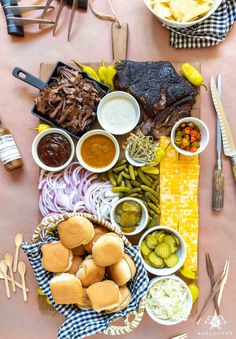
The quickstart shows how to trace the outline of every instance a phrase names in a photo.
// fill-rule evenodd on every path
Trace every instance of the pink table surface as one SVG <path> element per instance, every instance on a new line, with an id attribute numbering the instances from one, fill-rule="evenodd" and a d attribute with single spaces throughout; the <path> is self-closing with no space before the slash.
<path id="1" fill-rule="evenodd" d="M 0 116 L 7 127 L 11 130 L 20 149 L 25 164 L 24 169 L 11 174 L 0 167 L 0 258 L 7 251 L 14 252 L 14 237 L 17 232 L 23 232 L 25 240 L 30 241 L 32 233 L 39 219 L 37 182 L 38 178 L 38 169 L 31 157 L 31 144 L 36 132 L 28 128 L 37 126 L 38 120 L 30 114 L 33 98 L 37 95 L 37 91 L 12 77 L 11 72 L 14 66 L 19 66 L 38 76 L 40 62 L 76 59 L 82 61 L 112 60 L 110 32 L 111 27 L 109 22 L 98 20 L 88 9 L 88 13 L 76 13 L 75 21 L 70 43 L 66 40 L 69 14 L 68 8 L 63 14 L 57 34 L 54 38 L 51 32 L 45 29 L 41 31 L 32 26 L 27 28 L 25 38 L 13 38 L 7 35 L 4 14 L 0 11 L 0 31 L 1 41 L 0 64 Z M 188 321 L 175 326 L 166 327 L 156 324 L 146 314 L 138 328 L 125 338 L 156 338 L 165 339 L 188 331 L 190 338 L 194 339 L 204 336 L 230 336 L 236 339 L 235 304 L 235 296 L 234 279 L 236 271 L 234 264 L 236 233 L 236 189 L 231 170 L 230 161 L 223 157 L 225 180 L 225 205 L 222 213 L 216 214 L 211 211 L 212 175 L 215 159 L 214 135 L 215 131 L 215 114 L 209 93 L 202 89 L 202 97 L 201 110 L 202 118 L 209 126 L 211 137 L 208 149 L 201 155 L 201 171 L 199 197 L 200 202 L 199 275 L 200 288 L 199 309 L 201 309 L 210 292 L 210 284 L 206 273 L 204 257 L 206 250 L 210 253 L 214 263 L 216 274 L 220 273 L 226 259 L 231 259 L 231 267 L 221 306 L 222 315 L 226 321 L 220 333 L 209 332 L 209 326 L 204 323 L 206 317 L 213 314 L 213 306 L 210 307 L 199 327 L 195 325 L 196 315 L 192 315 Z M 168 32 L 145 7 L 141 0 L 113 1 L 115 10 L 122 21 L 129 23 L 129 37 L 128 58 L 139 60 L 201 61 L 205 82 L 209 83 L 211 75 L 221 72 L 223 80 L 223 100 L 233 133 L 236 134 L 235 103 L 236 46 L 236 26 L 232 29 L 224 43 L 212 48 L 193 50 L 176 50 L 169 47 Z M 64 320 L 60 314 L 50 318 L 51 313 L 42 313 L 38 307 L 36 289 L 37 285 L 32 271 L 27 262 L 27 284 L 30 289 L 28 304 L 23 302 L 20 289 L 9 301 L 5 297 L 4 283 L 0 282 L 0 317 L 1 339 L 34 339 L 39 338 L 49 339 L 56 338 L 57 330 Z M 100 1 L 101 9 L 108 11 L 104 1 Z M 22 252 L 19 257 L 26 261 L 26 256 Z M 93 336 L 101 339 L 106 335 Z"/>

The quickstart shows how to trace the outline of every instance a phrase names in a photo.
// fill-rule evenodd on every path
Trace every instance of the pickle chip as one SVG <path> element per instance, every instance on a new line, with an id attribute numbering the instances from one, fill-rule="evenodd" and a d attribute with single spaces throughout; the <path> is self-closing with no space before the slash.
<path id="1" fill-rule="evenodd" d="M 174 236 L 170 235 L 171 234 L 167 234 L 164 239 L 164 243 L 165 241 L 166 243 L 176 245 L 176 242 Z"/>
<path id="2" fill-rule="evenodd" d="M 157 238 L 158 242 L 161 243 L 163 242 L 165 237 L 166 237 L 166 234 L 164 232 L 159 234 L 158 233 Z"/>
<path id="3" fill-rule="evenodd" d="M 169 267 L 171 268 L 172 267 L 176 266 L 179 261 L 179 259 L 178 255 L 174 254 L 173 254 L 168 257 L 169 258 L 164 259 L 165 264 Z"/>
<path id="4" fill-rule="evenodd" d="M 164 262 L 162 258 L 158 256 L 157 255 L 154 251 L 149 255 L 149 261 L 151 262 L 151 266 L 153 266 L 159 268 L 163 267 L 164 266 Z"/>
<path id="5" fill-rule="evenodd" d="M 147 255 L 147 258 L 152 251 L 150 250 L 152 249 L 147 248 L 149 247 L 147 246 L 145 241 L 142 241 L 140 248 L 141 252 L 145 258 Z"/>
<path id="6" fill-rule="evenodd" d="M 121 229 L 123 233 L 129 233 L 133 232 L 136 228 L 137 227 L 122 227 Z"/>
<path id="7" fill-rule="evenodd" d="M 170 245 L 164 242 L 160 244 L 155 248 L 155 252 L 157 255 L 158 256 L 164 259 L 168 258 L 171 254 L 171 249 Z"/>
<path id="8" fill-rule="evenodd" d="M 147 246 L 151 249 L 154 249 L 158 244 L 157 239 L 152 235 L 154 234 L 150 234 L 148 235 L 147 235 L 145 239 L 146 241 Z"/>

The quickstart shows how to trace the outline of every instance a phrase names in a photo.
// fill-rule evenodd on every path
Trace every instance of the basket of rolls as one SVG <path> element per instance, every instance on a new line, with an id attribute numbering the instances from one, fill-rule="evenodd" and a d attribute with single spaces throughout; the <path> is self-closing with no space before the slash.
<path id="1" fill-rule="evenodd" d="M 47 297 L 54 309 L 64 315 L 66 319 L 58 331 L 58 339 L 77 339 L 92 335 L 100 332 L 111 335 L 120 335 L 131 331 L 138 326 L 143 316 L 149 279 L 140 257 L 138 247 L 132 245 L 119 229 L 115 228 L 110 222 L 87 213 L 68 213 L 50 215 L 44 218 L 41 223 L 34 231 L 31 244 L 23 243 L 22 248 L 27 255 L 36 277 L 39 287 Z M 122 324 L 114 324 L 118 319 L 122 319 Z"/>

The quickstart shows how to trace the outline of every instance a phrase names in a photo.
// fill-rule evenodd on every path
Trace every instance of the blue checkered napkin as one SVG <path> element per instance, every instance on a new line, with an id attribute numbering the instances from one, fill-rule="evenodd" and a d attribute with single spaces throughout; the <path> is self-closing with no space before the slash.
<path id="1" fill-rule="evenodd" d="M 221 4 L 217 10 L 207 19 L 201 23 L 185 29 L 178 29 L 165 26 L 167 28 L 171 31 L 170 34 L 170 43 L 171 47 L 180 48 L 199 48 L 213 46 L 225 40 L 227 34 L 232 27 L 234 22 L 236 19 L 236 0 L 223 0 Z"/>
<path id="2" fill-rule="evenodd" d="M 49 299 L 56 310 L 64 315 L 67 319 L 60 328 L 58 334 L 58 339 L 78 339 L 86 336 L 90 336 L 106 329 L 112 320 L 118 317 L 125 317 L 128 313 L 133 311 L 138 308 L 139 303 L 146 294 L 149 280 L 148 279 L 147 273 L 143 265 L 139 254 L 139 250 L 137 246 L 129 247 L 125 247 L 125 252 L 131 256 L 136 265 L 137 271 L 135 277 L 128 285 L 132 295 L 132 299 L 131 302 L 127 308 L 117 313 L 108 315 L 103 312 L 98 313 L 93 310 L 79 310 L 76 306 L 70 305 L 60 305 L 55 303 L 51 295 L 49 283 L 54 274 L 46 271 L 42 268 L 42 262 L 41 249 L 42 242 L 36 242 L 38 243 L 31 244 L 23 243 L 22 248 L 27 255 L 30 263 L 33 269 L 39 286 Z M 45 239 L 42 243 L 46 243 L 58 240 L 58 239 L 51 236 Z"/>

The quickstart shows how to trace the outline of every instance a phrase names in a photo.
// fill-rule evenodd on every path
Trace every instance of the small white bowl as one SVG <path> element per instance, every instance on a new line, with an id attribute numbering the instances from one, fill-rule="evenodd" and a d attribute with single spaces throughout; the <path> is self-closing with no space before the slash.
<path id="1" fill-rule="evenodd" d="M 224 0 L 215 0 L 209 12 L 204 16 L 197 20 L 189 22 L 178 22 L 169 20 L 166 18 L 159 16 L 154 10 L 151 5 L 151 1 L 149 0 L 144 0 L 144 3 L 147 7 L 159 20 L 160 21 L 167 26 L 175 28 L 185 28 L 193 26 L 202 22 L 208 18 L 215 12 L 222 2 Z"/>
<path id="2" fill-rule="evenodd" d="M 207 146 L 209 142 L 209 132 L 208 128 L 205 123 L 201 120 L 197 118 L 191 117 L 186 117 L 176 122 L 171 131 L 171 140 L 172 144 L 176 150 L 178 152 L 183 155 L 188 156 L 195 156 L 199 154 L 204 151 L 204 150 Z M 201 134 L 200 146 L 197 151 L 192 153 L 193 152 L 183 150 L 176 145 L 175 144 L 174 140 L 175 138 L 175 134 L 176 130 L 182 122 L 191 122 L 196 125 L 199 129 Z"/>
<path id="3" fill-rule="evenodd" d="M 120 148 L 118 142 L 114 136 L 106 131 L 99 129 L 95 129 L 97 130 L 92 130 L 84 134 L 79 140 L 76 147 L 76 156 L 79 162 L 83 167 L 91 172 L 98 173 L 102 173 L 107 171 L 113 167 L 116 163 L 119 158 L 120 150 Z M 115 147 L 115 155 L 113 160 L 108 166 L 100 168 L 92 167 L 87 164 L 83 159 L 81 155 L 81 148 L 84 141 L 89 137 L 93 136 L 94 135 L 103 135 L 109 138 L 113 143 Z"/>
<path id="4" fill-rule="evenodd" d="M 133 159 L 130 155 L 128 150 L 125 150 L 125 156 L 128 162 L 132 165 L 137 167 L 141 167 L 146 165 L 146 163 L 145 162 L 141 162 Z"/>
<path id="5" fill-rule="evenodd" d="M 186 289 L 187 293 L 187 310 L 189 313 L 190 314 L 192 307 L 193 303 L 192 300 L 192 296 L 190 291 L 187 285 L 182 279 L 175 275 L 171 275 L 163 277 L 158 277 L 154 278 L 149 282 L 149 286 L 148 290 L 157 282 L 164 279 L 173 279 L 181 282 Z M 147 302 L 146 305 L 146 310 L 151 319 L 160 324 L 165 325 L 175 325 L 185 320 L 185 319 L 180 318 L 176 320 L 170 320 L 157 318 L 152 311 L 152 309 L 151 308 L 147 306 Z"/>
<path id="6" fill-rule="evenodd" d="M 38 166 L 44 170 L 52 172 L 56 172 L 64 169 L 65 168 L 72 162 L 74 155 L 75 150 L 74 143 L 72 139 L 69 134 L 64 131 L 64 130 L 56 128 L 50 128 L 48 129 L 43 131 L 37 135 L 33 141 L 32 146 L 32 155 L 34 160 Z M 71 148 L 71 153 L 69 158 L 66 163 L 60 166 L 56 167 L 51 167 L 44 164 L 40 159 L 38 155 L 38 145 L 42 138 L 47 135 L 54 133 L 55 133 L 63 135 L 69 141 Z"/>
<path id="7" fill-rule="evenodd" d="M 156 226 L 147 230 L 141 237 L 139 241 L 140 256 L 147 271 L 153 274 L 154 275 L 160 276 L 164 276 L 172 274 L 178 271 L 180 268 L 184 263 L 186 256 L 186 245 L 183 238 L 182 237 L 178 232 L 171 228 L 166 226 Z M 177 254 L 179 257 L 179 261 L 176 266 L 170 268 L 168 267 L 160 268 L 156 268 L 148 265 L 144 259 L 142 255 L 140 247 L 142 242 L 148 234 L 149 234 L 155 231 L 161 231 L 159 230 L 163 230 L 169 233 L 173 233 L 179 239 L 180 243 L 179 250 L 178 248 Z"/>
<path id="8" fill-rule="evenodd" d="M 110 93 L 103 97 L 98 106 L 97 111 L 97 118 L 102 128 L 114 135 L 123 135 L 129 132 L 135 128 L 139 121 L 140 117 L 140 108 L 138 103 L 133 96 L 126 92 L 120 91 L 115 91 Z M 129 109 L 133 111 L 133 117 L 130 113 L 128 116 L 124 113 L 129 110 Z M 108 118 L 112 118 L 114 121 L 109 120 Z"/>
<path id="9" fill-rule="evenodd" d="M 129 235 L 134 235 L 139 233 L 146 227 L 148 220 L 148 213 L 147 209 L 143 203 L 138 199 L 130 197 L 126 197 L 119 200 L 113 205 L 110 214 L 111 224 L 121 230 L 121 229 L 120 225 L 116 222 L 115 217 L 115 211 L 118 205 L 119 205 L 126 201 L 133 201 L 137 203 L 141 206 L 142 212 L 141 219 L 139 224 L 133 232 L 127 233 L 123 232 L 126 236 Z"/>

